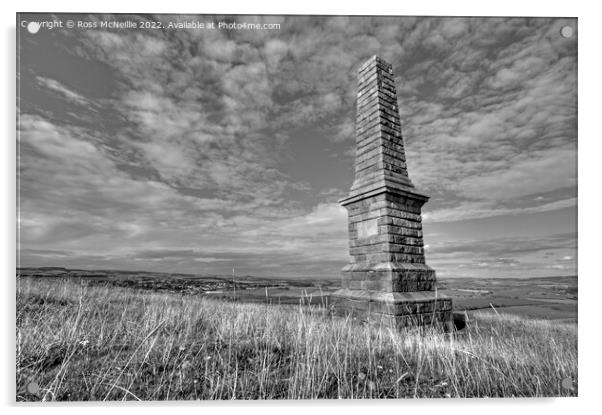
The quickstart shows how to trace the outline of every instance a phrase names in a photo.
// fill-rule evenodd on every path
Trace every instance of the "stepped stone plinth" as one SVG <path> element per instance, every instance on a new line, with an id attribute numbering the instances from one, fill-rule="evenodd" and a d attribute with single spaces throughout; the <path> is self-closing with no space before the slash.
<path id="1" fill-rule="evenodd" d="M 357 100 L 355 178 L 348 197 L 339 201 L 348 210 L 350 263 L 342 269 L 342 287 L 330 297 L 336 311 L 340 313 L 350 313 L 368 321 L 385 320 L 399 327 L 434 324 L 452 327 L 452 299 L 436 292 L 436 272 L 425 261 L 421 214 L 421 208 L 430 198 L 416 190 L 408 174 L 392 65 L 374 55 L 359 68 Z"/>

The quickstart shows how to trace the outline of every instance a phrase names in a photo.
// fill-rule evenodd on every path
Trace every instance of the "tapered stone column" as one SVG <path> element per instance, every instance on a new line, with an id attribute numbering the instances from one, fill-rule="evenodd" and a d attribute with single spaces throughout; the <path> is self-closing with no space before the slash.
<path id="1" fill-rule="evenodd" d="M 342 271 L 342 288 L 334 293 L 331 299 L 336 310 L 341 313 L 350 313 L 369 320 L 386 320 L 400 327 L 415 325 L 438 324 L 450 327 L 452 319 L 452 300 L 436 292 L 436 272 L 425 262 L 421 215 L 421 208 L 430 198 L 416 190 L 408 175 L 392 66 L 375 55 L 359 67 L 357 101 L 355 178 L 348 197 L 339 201 L 348 210 L 350 262 Z"/>

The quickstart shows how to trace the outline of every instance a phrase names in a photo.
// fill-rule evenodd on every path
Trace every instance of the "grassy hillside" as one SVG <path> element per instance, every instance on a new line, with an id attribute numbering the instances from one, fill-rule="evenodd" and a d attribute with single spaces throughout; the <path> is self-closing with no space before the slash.
<path id="1" fill-rule="evenodd" d="M 232 303 L 196 296 L 186 296 L 116 287 L 82 286 L 74 281 L 20 278 L 17 283 L 17 401 L 65 400 L 264 399 L 448 397 L 573 396 L 577 394 L 577 325 L 477 313 L 468 328 L 454 335 L 423 329 L 395 332 L 386 327 L 368 326 L 340 317 L 331 317 L 325 308 Z"/>

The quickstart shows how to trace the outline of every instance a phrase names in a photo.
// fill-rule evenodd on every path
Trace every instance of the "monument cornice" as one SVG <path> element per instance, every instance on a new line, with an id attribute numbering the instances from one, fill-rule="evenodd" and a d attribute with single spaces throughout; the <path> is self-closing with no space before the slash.
<path id="1" fill-rule="evenodd" d="M 338 200 L 338 203 L 343 206 L 368 198 L 384 193 L 400 196 L 412 198 L 422 201 L 425 203 L 430 199 L 430 197 L 422 193 L 415 191 L 407 190 L 403 190 L 385 185 L 378 187 L 378 188 L 355 194 L 351 194 L 344 198 Z"/>

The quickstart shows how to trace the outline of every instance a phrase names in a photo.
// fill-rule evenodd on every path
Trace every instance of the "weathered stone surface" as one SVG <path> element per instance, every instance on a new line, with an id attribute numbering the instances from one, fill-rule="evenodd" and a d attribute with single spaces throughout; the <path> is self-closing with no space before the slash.
<path id="1" fill-rule="evenodd" d="M 400 328 L 421 325 L 439 325 L 447 329 L 451 329 L 452 321 L 452 300 L 448 297 L 440 295 L 433 291 L 384 294 L 363 290 L 344 288 L 333 295 L 332 300 L 338 306 L 334 309 L 340 314 L 349 314 L 362 320 L 372 323 L 382 323 Z"/>
<path id="2" fill-rule="evenodd" d="M 428 197 L 416 190 L 408 175 L 392 65 L 377 57 L 372 57 L 360 67 L 358 75 L 358 90 L 356 122 L 356 145 L 355 178 L 349 196 L 339 202 L 348 210 L 350 263 L 342 270 L 342 289 L 332 295 L 333 303 L 338 311 L 351 313 L 369 321 L 384 321 L 399 327 L 426 324 L 451 324 L 452 299 L 436 294 L 436 272 L 426 264 L 422 227 L 421 210 Z"/>

